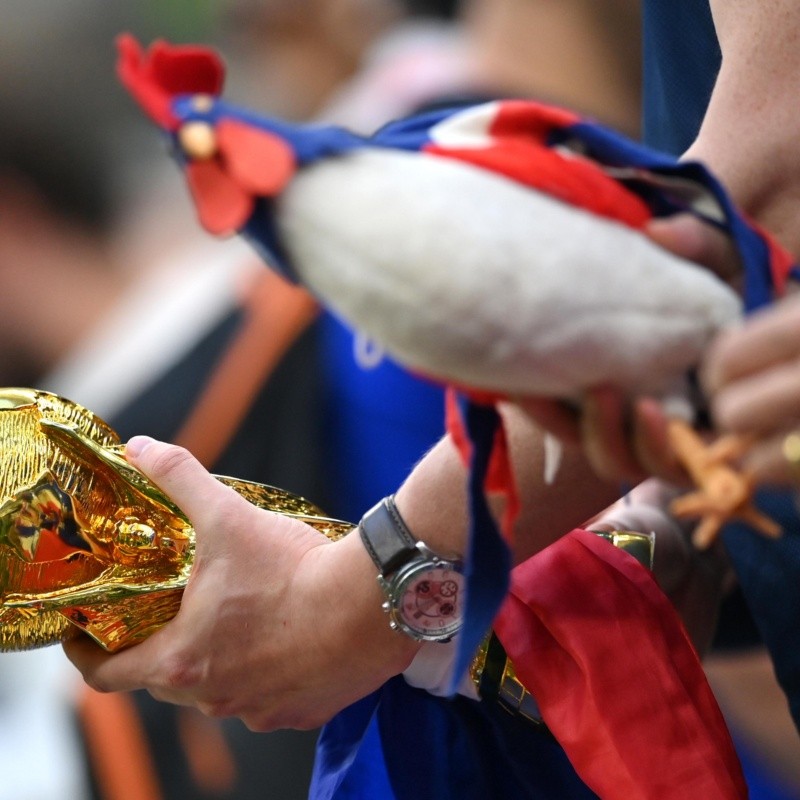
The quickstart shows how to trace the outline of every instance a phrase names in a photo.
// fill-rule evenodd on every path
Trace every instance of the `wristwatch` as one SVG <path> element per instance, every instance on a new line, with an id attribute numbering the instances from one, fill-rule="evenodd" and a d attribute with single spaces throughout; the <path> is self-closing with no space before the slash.
<path id="1" fill-rule="evenodd" d="M 358 527 L 362 541 L 379 571 L 377 579 L 386 597 L 382 607 L 390 615 L 390 628 L 401 631 L 417 641 L 445 642 L 450 640 L 462 627 L 465 580 L 462 564 L 457 557 L 444 557 L 435 553 L 422 542 L 415 539 L 400 516 L 392 496 L 382 500 L 365 514 Z"/>

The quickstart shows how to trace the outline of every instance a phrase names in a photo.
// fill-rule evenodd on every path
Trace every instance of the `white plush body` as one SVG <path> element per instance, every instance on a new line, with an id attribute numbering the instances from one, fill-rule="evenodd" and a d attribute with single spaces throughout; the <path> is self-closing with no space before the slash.
<path id="1" fill-rule="evenodd" d="M 714 333 L 738 320 L 742 311 L 736 294 L 708 272 L 670 255 L 630 228 L 573 207 L 469 164 L 423 154 L 371 149 L 343 157 L 327 159 L 301 171 L 281 199 L 277 223 L 301 280 L 333 311 L 384 346 L 400 363 L 444 381 L 507 393 L 576 398 L 584 388 L 608 381 L 632 391 L 662 393 L 671 389 L 688 367 L 693 366 Z"/>

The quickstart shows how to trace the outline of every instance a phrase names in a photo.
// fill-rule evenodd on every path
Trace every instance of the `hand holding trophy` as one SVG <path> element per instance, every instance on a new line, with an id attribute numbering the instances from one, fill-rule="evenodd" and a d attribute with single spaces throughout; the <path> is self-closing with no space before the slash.
<path id="1" fill-rule="evenodd" d="M 124 458 L 125 449 L 113 429 L 87 409 L 55 395 L 33 389 L 1 389 L 0 394 L 0 640 L 0 650 L 26 649 L 65 640 L 82 629 L 110 653 L 145 638 L 176 615 L 193 561 L 195 532 L 181 509 Z M 231 478 L 218 478 L 259 507 L 296 517 L 335 540 L 353 528 L 352 524 L 327 518 L 318 507 L 286 491 Z"/>

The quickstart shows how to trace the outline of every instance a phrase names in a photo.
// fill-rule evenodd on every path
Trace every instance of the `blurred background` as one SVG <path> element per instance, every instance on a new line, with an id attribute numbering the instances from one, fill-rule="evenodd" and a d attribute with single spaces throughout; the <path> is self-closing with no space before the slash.
<path id="1" fill-rule="evenodd" d="M 183 443 L 216 472 L 282 486 L 318 503 L 333 516 L 352 520 L 395 487 L 443 430 L 442 395 L 386 359 L 368 370 L 353 355 L 358 343 L 350 330 L 317 309 L 310 297 L 272 277 L 241 242 L 212 240 L 197 225 L 181 174 L 167 156 L 165 141 L 142 116 L 115 79 L 114 37 L 127 30 L 146 44 L 156 38 L 216 45 L 228 63 L 227 99 L 292 120 L 337 122 L 367 134 L 389 120 L 432 105 L 507 96 L 531 97 L 572 107 L 636 137 L 639 124 L 639 3 L 631 0 L 226 0 L 0 0 L 0 386 L 31 386 L 60 393 L 105 417 L 124 439 L 141 433 Z M 190 800 L 194 798 L 305 798 L 316 737 L 314 732 L 249 733 L 238 721 L 212 721 L 188 710 L 162 706 L 145 695 L 100 696 L 86 690 L 58 648 L 0 656 L 0 800 Z M 750 771 L 754 798 L 800 797 L 797 739 L 760 650 L 748 640 L 746 647 L 725 651 L 711 662 L 712 675 Z M 752 693 L 770 699 L 767 714 L 753 711 Z"/>

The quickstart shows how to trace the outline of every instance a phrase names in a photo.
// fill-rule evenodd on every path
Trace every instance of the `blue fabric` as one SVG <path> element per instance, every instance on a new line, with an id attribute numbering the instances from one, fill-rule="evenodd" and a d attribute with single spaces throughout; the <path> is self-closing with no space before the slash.
<path id="1" fill-rule="evenodd" d="M 644 117 L 643 124 L 644 139 L 650 146 L 668 153 L 682 154 L 696 137 L 722 61 L 707 0 L 646 0 L 643 6 Z"/>
<path id="2" fill-rule="evenodd" d="M 213 125 L 223 119 L 232 119 L 275 134 L 289 144 L 295 155 L 298 165 L 302 166 L 331 155 L 341 154 L 364 146 L 364 138 L 341 127 L 325 125 L 298 125 L 273 117 L 268 117 L 221 100 L 215 100 L 207 107 L 197 108 L 193 96 L 182 96 L 173 101 L 172 110 L 175 116 L 182 122 L 197 121 L 206 122 Z"/>
<path id="3" fill-rule="evenodd" d="M 800 533 L 797 509 L 792 495 L 786 492 L 764 491 L 757 495 L 758 507 L 784 527 L 784 536 L 774 540 L 760 536 L 744 525 L 731 525 L 723 532 L 723 541 L 737 575 L 738 580 L 755 622 L 772 657 L 777 679 L 787 695 L 790 710 L 796 724 L 800 730 L 800 601 Z"/>
<path id="4" fill-rule="evenodd" d="M 342 711 L 324 727 L 319 737 L 309 796 L 315 800 L 362 800 L 367 797 L 373 800 L 395 800 L 387 775 L 376 714 L 386 687 L 358 701 Z"/>
<path id="5" fill-rule="evenodd" d="M 310 796 L 315 800 L 488 800 L 596 800 L 596 795 L 579 779 L 557 742 L 547 732 L 511 715 L 494 703 L 475 702 L 459 696 L 451 700 L 439 699 L 411 687 L 398 677 L 388 682 L 379 692 L 347 709 L 324 730 L 320 740 L 318 762 Z M 353 760 L 341 750 L 357 738 L 362 746 Z"/>
<path id="6" fill-rule="evenodd" d="M 336 795 L 336 800 L 363 800 L 367 798 L 378 800 L 396 800 L 396 795 L 392 788 L 384 755 L 383 739 L 378 718 L 376 714 L 371 720 L 362 740 L 350 770 L 344 779 Z"/>
<path id="7" fill-rule="evenodd" d="M 461 399 L 460 404 L 465 428 L 472 444 L 468 480 L 470 523 L 469 544 L 465 565 L 467 588 L 463 628 L 458 640 L 458 647 L 450 684 L 450 692 L 454 693 L 462 677 L 466 673 L 475 653 L 489 630 L 507 592 L 512 561 L 510 553 L 498 530 L 487 501 L 485 484 L 496 435 L 500 427 L 500 416 L 494 407 L 483 406 Z"/>
<path id="8" fill-rule="evenodd" d="M 415 378 L 389 358 L 385 358 L 374 368 L 364 369 L 357 364 L 353 355 L 354 339 L 352 331 L 335 317 L 325 312 L 320 322 L 321 375 L 325 400 L 323 442 L 326 463 L 331 465 L 327 478 L 329 495 L 325 501 L 326 511 L 339 518 L 357 522 L 363 512 L 397 488 L 427 451 L 440 439 L 444 431 L 444 393 L 441 387 L 425 380 Z"/>
<path id="9" fill-rule="evenodd" d="M 396 800 L 551 800 L 589 800 L 596 797 L 578 778 L 560 747 L 550 735 L 509 714 L 496 704 L 478 702 L 459 697 L 449 700 L 438 700 L 397 678 L 389 684 L 378 712 L 378 719 L 385 743 L 394 742 L 393 748 L 385 747 L 385 755 Z"/>

